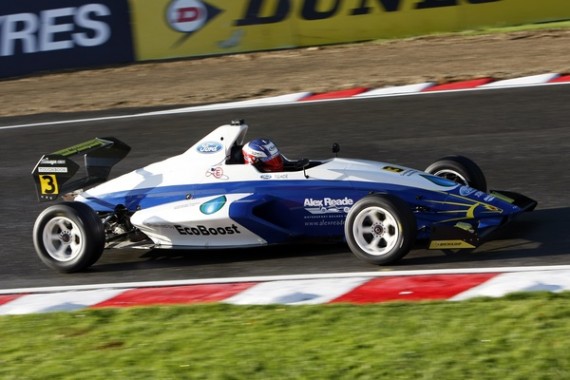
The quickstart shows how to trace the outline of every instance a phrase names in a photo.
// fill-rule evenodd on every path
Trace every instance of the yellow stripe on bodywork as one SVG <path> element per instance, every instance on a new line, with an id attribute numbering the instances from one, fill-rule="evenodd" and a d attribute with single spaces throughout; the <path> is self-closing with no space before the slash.
<path id="1" fill-rule="evenodd" d="M 474 200 L 463 196 L 442 192 L 440 193 L 463 200 L 469 203 L 465 203 L 449 201 L 425 200 L 428 202 L 433 203 L 450 205 L 455 206 L 462 206 L 467 208 L 464 210 L 455 210 L 437 211 L 438 214 L 463 213 L 464 211 L 465 216 L 443 220 L 439 223 L 447 222 L 463 220 L 468 219 L 474 219 L 475 210 L 478 206 L 482 206 L 488 210 L 487 213 L 500 213 L 503 211 L 497 207 L 487 203 L 479 201 Z"/>
<path id="2" fill-rule="evenodd" d="M 467 249 L 476 248 L 475 246 L 464 241 L 460 240 L 435 240 L 430 242 L 429 249 Z"/>
<path id="3" fill-rule="evenodd" d="M 490 193 L 495 197 L 506 202 L 510 204 L 512 204 L 516 201 L 515 200 L 502 194 L 494 192 Z"/>

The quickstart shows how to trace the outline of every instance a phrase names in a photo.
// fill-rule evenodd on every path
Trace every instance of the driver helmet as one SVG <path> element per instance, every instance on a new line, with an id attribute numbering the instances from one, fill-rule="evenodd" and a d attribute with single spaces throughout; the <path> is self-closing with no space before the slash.
<path id="1" fill-rule="evenodd" d="M 242 149 L 244 159 L 246 164 L 251 164 L 263 172 L 276 172 L 283 171 L 284 164 L 283 163 L 283 159 L 278 149 L 274 143 L 267 139 L 254 139 L 245 144 Z"/>

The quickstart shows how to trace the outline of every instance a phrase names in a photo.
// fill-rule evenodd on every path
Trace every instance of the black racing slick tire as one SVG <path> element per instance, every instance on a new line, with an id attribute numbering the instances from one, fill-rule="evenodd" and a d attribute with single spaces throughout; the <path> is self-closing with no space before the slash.
<path id="1" fill-rule="evenodd" d="M 356 202 L 351 208 L 347 216 L 345 224 L 345 237 L 350 249 L 355 256 L 369 263 L 376 265 L 386 265 L 395 263 L 407 254 L 413 245 L 417 233 L 416 220 L 409 206 L 402 199 L 389 195 L 369 195 Z"/>
<path id="2" fill-rule="evenodd" d="M 482 170 L 475 162 L 468 158 L 463 156 L 447 156 L 436 161 L 427 167 L 425 171 L 426 172 L 433 175 L 451 180 L 460 184 L 485 192 L 487 191 L 487 182 Z"/>
<path id="3" fill-rule="evenodd" d="M 102 255 L 105 244 L 105 232 L 103 224 L 95 211 L 85 204 L 78 202 L 65 202 L 46 208 L 36 219 L 33 231 L 33 239 L 36 252 L 42 262 L 51 268 L 64 273 L 70 273 L 83 270 L 94 264 Z"/>

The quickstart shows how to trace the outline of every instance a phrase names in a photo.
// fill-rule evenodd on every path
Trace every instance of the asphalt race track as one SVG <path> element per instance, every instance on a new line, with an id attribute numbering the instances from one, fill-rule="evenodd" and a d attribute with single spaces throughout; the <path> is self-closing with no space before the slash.
<path id="1" fill-rule="evenodd" d="M 476 268 L 570 264 L 570 203 L 569 198 L 570 106 L 570 85 L 551 85 L 540 87 L 461 92 L 397 97 L 294 104 L 290 105 L 74 123 L 23 128 L 1 129 L 5 126 L 42 121 L 71 120 L 108 114 L 54 114 L 0 119 L 0 166 L 3 177 L 0 195 L 1 214 L 0 225 L 0 289 L 46 286 L 227 277 L 448 268 Z M 522 216 L 472 253 L 445 255 L 441 252 L 415 249 L 396 266 L 376 267 L 355 259 L 345 245 L 310 245 L 215 251 L 143 251 L 137 250 L 107 251 L 99 262 L 86 272 L 68 275 L 60 274 L 43 266 L 34 253 L 31 234 L 35 217 L 47 204 L 38 204 L 30 172 L 41 155 L 95 137 L 115 136 L 131 145 L 132 151 L 125 160 L 114 168 L 112 174 L 116 175 L 182 152 L 213 128 L 237 118 L 244 118 L 250 126 L 249 137 L 271 137 L 289 158 L 326 158 L 331 156 L 330 147 L 334 141 L 341 144 L 340 156 L 387 161 L 422 169 L 436 159 L 449 154 L 464 154 L 478 162 L 486 174 L 490 188 L 519 191 L 539 201 L 537 211 Z"/>

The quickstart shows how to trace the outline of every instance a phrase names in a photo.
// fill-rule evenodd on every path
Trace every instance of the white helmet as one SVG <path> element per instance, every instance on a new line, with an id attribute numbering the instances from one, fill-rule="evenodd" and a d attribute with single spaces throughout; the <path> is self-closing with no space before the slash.
<path id="1" fill-rule="evenodd" d="M 265 139 L 254 139 L 243 146 L 242 150 L 245 162 L 255 166 L 260 170 L 266 172 L 278 172 L 283 171 L 283 159 L 277 147 L 272 141 Z"/>

